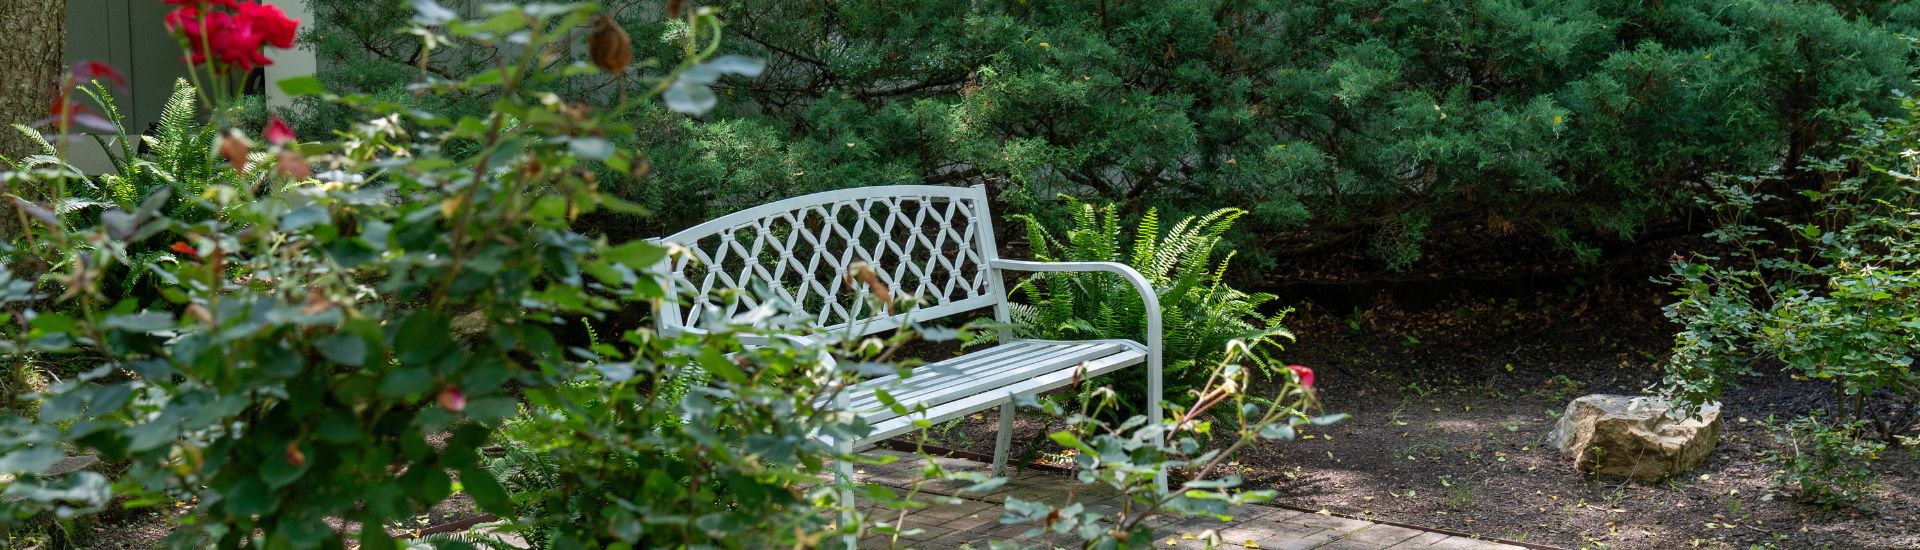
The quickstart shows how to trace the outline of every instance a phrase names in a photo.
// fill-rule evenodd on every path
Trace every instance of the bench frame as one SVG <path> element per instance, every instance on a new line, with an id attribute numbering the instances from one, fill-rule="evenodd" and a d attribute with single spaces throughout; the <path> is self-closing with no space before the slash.
<path id="1" fill-rule="evenodd" d="M 705 321 L 732 319 L 776 300 L 791 309 L 815 303 L 820 311 L 800 311 L 816 318 L 811 334 L 845 334 L 858 337 L 990 307 L 1001 326 L 997 335 L 1002 344 L 1015 341 L 1006 324 L 1012 321 L 1004 277 L 1009 272 L 1108 272 L 1124 277 L 1142 297 L 1147 315 L 1144 347 L 1148 381 L 1148 412 L 1153 425 L 1161 423 L 1162 377 L 1162 318 L 1153 283 L 1131 267 L 1117 262 L 1039 262 L 999 259 L 986 187 L 900 185 L 844 189 L 801 196 L 749 208 L 689 228 L 659 241 L 685 246 L 687 253 L 664 259 L 668 299 L 658 301 L 655 320 L 663 334 L 706 333 Z M 917 296 L 922 306 L 905 312 L 863 311 L 859 297 L 835 283 L 845 280 L 858 262 L 871 266 L 893 296 Z M 998 403 L 1001 414 L 993 464 L 995 476 L 1003 472 L 1009 449 L 1015 406 L 1010 395 L 969 405 L 974 408 L 947 417 L 984 410 Z M 710 300 L 721 290 L 750 290 L 757 284 L 779 296 L 760 298 L 739 291 L 729 304 Z M 883 438 L 870 436 L 867 440 L 834 442 L 843 454 Z M 1010 386 L 980 387 L 981 395 L 1003 390 Z M 678 296 L 687 295 L 692 303 L 684 309 Z M 850 465 L 838 465 L 850 481 Z M 804 343 L 817 344 L 818 338 L 799 337 Z M 705 272 L 689 277 L 689 267 Z M 1028 386 L 1044 390 L 1060 384 Z M 822 283 L 821 270 L 832 272 Z M 1157 481 L 1165 488 L 1164 471 Z"/>

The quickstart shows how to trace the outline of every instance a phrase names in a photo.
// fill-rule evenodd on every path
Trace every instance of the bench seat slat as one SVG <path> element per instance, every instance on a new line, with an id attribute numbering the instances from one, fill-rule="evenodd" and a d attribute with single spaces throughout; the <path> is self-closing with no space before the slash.
<path id="1" fill-rule="evenodd" d="M 900 403 L 910 408 L 917 405 L 933 407 L 972 396 L 996 392 L 1002 388 L 1054 371 L 1071 370 L 1083 361 L 1092 361 L 1140 349 L 1139 345 L 1126 341 L 1106 340 L 1061 342 L 1021 340 L 979 352 L 920 367 L 906 380 L 890 375 L 859 384 L 848 397 L 851 409 L 872 423 L 899 416 L 879 402 L 873 391 L 884 388 Z M 1000 348 L 1011 348 L 1011 351 L 996 351 Z"/>
<path id="2" fill-rule="evenodd" d="M 1033 395 L 1066 386 L 1072 382 L 1076 370 L 1074 365 L 1009 385 L 929 408 L 923 413 L 914 413 L 876 422 L 873 433 L 855 444 L 859 447 L 914 431 L 914 422 L 919 419 L 935 424 L 976 412 L 989 409 L 1011 401 L 1012 395 Z M 1128 349 L 1117 354 L 1087 362 L 1086 377 L 1092 377 L 1143 362 L 1147 352 L 1135 349 Z"/>
<path id="3" fill-rule="evenodd" d="M 1022 352 L 1030 351 L 1043 343 L 1033 340 L 1020 340 L 979 351 L 931 363 L 922 367 L 937 365 L 946 370 L 959 370 L 976 363 L 984 362 Z M 857 384 L 853 390 L 857 393 L 870 393 L 873 388 L 899 385 L 897 376 L 881 376 Z"/>
<path id="4" fill-rule="evenodd" d="M 1011 344 L 923 366 L 915 370 L 905 381 L 896 376 L 885 376 L 864 382 L 850 395 L 849 404 L 852 410 L 863 413 L 885 407 L 879 403 L 875 390 L 884 389 L 897 401 L 908 404 L 926 402 L 931 406 L 950 399 L 942 399 L 942 394 L 958 389 L 987 389 L 1010 383 L 1009 378 L 1046 370 L 1051 365 L 1072 360 L 1072 356 L 1112 354 L 1115 350 L 1112 345 L 1099 342 L 1076 342 L 1063 345 L 1026 342 L 1022 344 Z M 998 348 L 1013 348 L 1009 351 L 998 352 Z"/>

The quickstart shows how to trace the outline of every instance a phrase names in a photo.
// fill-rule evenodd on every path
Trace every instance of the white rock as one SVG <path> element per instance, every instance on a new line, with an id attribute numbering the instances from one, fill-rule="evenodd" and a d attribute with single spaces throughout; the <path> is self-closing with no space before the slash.
<path id="1" fill-rule="evenodd" d="M 1703 463 L 1717 444 L 1720 429 L 1720 404 L 1704 404 L 1691 418 L 1677 419 L 1668 417 L 1671 403 L 1654 397 L 1596 394 L 1578 398 L 1571 402 L 1548 439 L 1549 443 L 1575 460 L 1575 468 L 1584 471 L 1654 480 L 1691 469 Z"/>

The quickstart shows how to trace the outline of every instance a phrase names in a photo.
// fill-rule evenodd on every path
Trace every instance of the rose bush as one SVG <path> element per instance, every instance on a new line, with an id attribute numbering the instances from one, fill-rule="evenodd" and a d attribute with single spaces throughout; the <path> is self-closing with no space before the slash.
<path id="1" fill-rule="evenodd" d="M 668 337 L 615 320 L 665 297 L 657 265 L 672 249 L 581 233 L 574 222 L 599 211 L 645 212 L 600 190 L 600 173 L 646 174 L 644 154 L 614 144 L 640 122 L 711 106 L 716 81 L 761 70 L 751 59 L 716 56 L 719 19 L 709 10 L 689 10 L 659 37 L 681 46 L 678 62 L 630 62 L 619 50 L 626 37 L 591 4 L 498 5 L 476 20 L 419 0 L 410 28 L 424 54 L 455 48 L 483 51 L 499 64 L 469 76 L 417 75 L 417 94 L 482 93 L 494 99 L 487 114 L 454 116 L 363 95 L 331 93 L 312 77 L 280 82 L 282 90 L 364 113 L 364 119 L 322 142 L 303 142 L 277 117 L 240 128 L 223 91 L 182 85 L 152 154 L 134 151 L 123 132 L 107 141 L 117 172 L 83 174 L 53 148 L 0 170 L 6 209 L 33 224 L 25 238 L 0 250 L 19 270 L 0 265 L 0 352 L 12 369 L 52 360 L 74 371 L 40 390 L 5 389 L 38 405 L 34 414 L 0 416 L 0 546 L 25 547 L 42 542 L 8 529 L 36 520 L 75 521 L 115 508 L 150 510 L 169 521 L 172 548 L 396 549 L 396 522 L 436 508 L 457 493 L 545 548 L 794 547 L 886 531 L 821 482 L 831 460 L 871 460 L 837 454 L 818 437 L 856 438 L 870 428 L 857 418 L 822 405 L 865 373 L 898 369 L 884 361 L 907 335 L 817 347 L 747 346 L 730 329 Z M 1244 437 L 1284 438 L 1302 418 L 1296 400 L 1242 403 L 1246 370 L 1225 363 L 1173 424 L 1149 425 L 1141 418 L 1110 428 L 1088 418 L 1059 439 L 1130 451 L 1098 456 L 1085 481 L 1113 483 L 1142 505 L 1120 523 L 1075 514 L 1091 539 L 1140 541 L 1140 521 L 1152 510 L 1204 512 L 1263 497 L 1237 493 L 1237 480 L 1189 481 L 1171 493 L 1151 482 L 1161 467 L 1190 468 L 1202 479 L 1224 455 L 1179 437 L 1209 429 L 1192 416 L 1230 408 Z M 245 1 L 177 2 L 197 16 L 198 28 L 169 20 L 191 47 L 197 32 L 212 76 L 257 62 L 258 44 L 274 45 L 278 27 L 249 18 Z M 636 94 L 555 92 L 641 70 L 650 84 Z M 67 454 L 96 454 L 107 467 L 55 475 L 48 472 Z M 521 467 L 482 457 L 496 443 L 530 459 Z M 220 25 L 247 26 L 249 37 L 218 47 Z M 88 89 L 110 123 L 119 120 L 102 85 Z M 915 505 L 870 487 L 861 496 L 900 506 Z M 50 200 L 31 200 L 22 190 L 53 189 Z M 214 107 L 201 121 L 194 101 Z"/>

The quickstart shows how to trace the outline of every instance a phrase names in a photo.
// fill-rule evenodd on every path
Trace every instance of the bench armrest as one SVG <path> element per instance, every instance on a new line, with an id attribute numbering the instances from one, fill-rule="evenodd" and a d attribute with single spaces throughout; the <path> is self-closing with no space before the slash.
<path id="1" fill-rule="evenodd" d="M 1150 281 L 1132 267 L 1116 262 L 1042 262 L 996 259 L 989 262 L 989 267 L 996 270 L 1035 272 L 1106 272 L 1118 274 L 1132 284 L 1143 300 L 1146 318 L 1147 331 L 1145 344 L 1148 354 L 1146 365 L 1148 369 L 1149 415 L 1152 425 L 1159 425 L 1161 421 L 1160 403 L 1163 397 L 1162 314 L 1156 291 Z M 1163 472 L 1156 481 L 1165 487 L 1165 478 Z"/>
<path id="2" fill-rule="evenodd" d="M 1106 272 L 1118 274 L 1129 282 L 1142 297 L 1147 320 L 1146 345 L 1154 351 L 1153 355 L 1157 358 L 1162 334 L 1162 319 L 1156 291 L 1148 280 L 1134 268 L 1117 262 L 1047 262 L 995 259 L 990 262 L 989 267 L 998 270 L 1033 272 Z"/>

